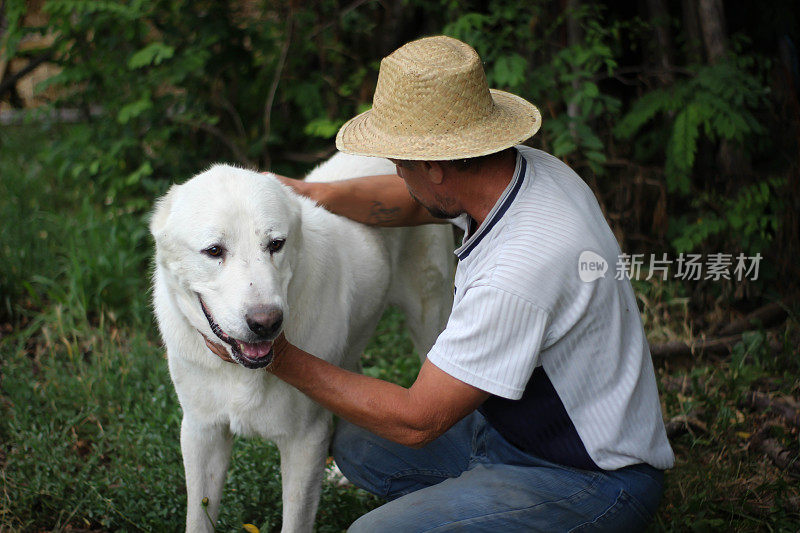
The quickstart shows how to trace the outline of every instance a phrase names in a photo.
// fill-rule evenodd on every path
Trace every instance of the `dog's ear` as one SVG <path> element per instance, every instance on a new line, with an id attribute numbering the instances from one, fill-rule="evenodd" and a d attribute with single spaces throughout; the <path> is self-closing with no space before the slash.
<path id="1" fill-rule="evenodd" d="M 163 231 L 167 224 L 167 220 L 171 211 L 172 206 L 176 192 L 176 184 L 170 187 L 167 193 L 156 201 L 155 207 L 151 216 L 149 228 L 151 233 L 156 240 Z"/>

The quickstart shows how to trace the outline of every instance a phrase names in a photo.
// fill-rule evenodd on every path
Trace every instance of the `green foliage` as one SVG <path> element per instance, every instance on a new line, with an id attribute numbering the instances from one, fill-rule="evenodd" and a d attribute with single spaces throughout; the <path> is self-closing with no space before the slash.
<path id="1" fill-rule="evenodd" d="M 671 243 L 677 252 L 689 252 L 694 251 L 714 237 L 729 235 L 735 235 L 739 250 L 751 255 L 768 250 L 772 245 L 780 224 L 779 216 L 783 209 L 781 191 L 785 185 L 785 179 L 770 178 L 740 189 L 737 195 L 730 198 L 705 195 L 700 195 L 693 202 L 702 214 L 693 220 L 687 215 L 676 218 L 670 228 Z M 719 205 L 717 211 L 704 211 L 702 206 Z"/>
<path id="2" fill-rule="evenodd" d="M 160 42 L 154 42 L 146 46 L 131 56 L 128 62 L 128 68 L 135 69 L 153 65 L 160 65 L 164 60 L 169 59 L 175 54 L 175 48 Z"/>
<path id="3" fill-rule="evenodd" d="M 39 320 L 39 327 L 31 327 L 27 335 L 0 340 L 0 350 L 4 362 L 0 424 L 4 456 L 2 488 L 2 522 L 20 530 L 64 528 L 69 523 L 91 528 L 116 529 L 153 529 L 145 524 L 170 523 L 183 512 L 181 500 L 175 497 L 181 482 L 181 459 L 177 444 L 180 417 L 176 398 L 171 390 L 160 349 L 140 333 L 128 332 L 124 340 L 107 326 L 96 329 L 72 321 L 69 310 L 65 308 Z"/>
<path id="4" fill-rule="evenodd" d="M 568 107 L 572 112 L 555 117 L 551 125 L 553 133 L 553 154 L 560 157 L 567 156 L 578 150 L 584 155 L 590 168 L 599 175 L 604 172 L 602 165 L 606 160 L 605 144 L 596 131 L 594 120 L 600 117 L 608 119 L 620 110 L 620 100 L 610 95 L 601 93 L 595 81 L 599 77 L 611 76 L 617 64 L 609 43 L 619 27 L 606 27 L 596 14 L 587 10 L 577 14 L 582 22 L 584 37 L 581 43 L 567 47 L 556 53 L 552 66 L 552 74 L 546 71 L 539 75 L 552 75 L 561 82 L 559 86 L 550 88 L 551 93 L 562 94 Z"/>
<path id="5" fill-rule="evenodd" d="M 335 137 L 338 131 L 344 123 L 344 120 L 331 120 L 327 118 L 318 118 L 320 119 L 315 119 L 308 123 L 304 129 L 305 134 L 312 136 L 331 139 Z"/>
<path id="6" fill-rule="evenodd" d="M 96 183 L 94 200 L 140 211 L 148 206 L 140 201 L 165 188 L 166 182 L 183 180 L 214 161 L 226 160 L 249 166 L 271 165 L 274 151 L 287 150 L 294 152 L 315 149 L 333 137 L 337 127 L 359 107 L 362 89 L 377 65 L 348 66 L 352 47 L 375 26 L 367 15 L 379 7 L 370 5 L 341 14 L 338 2 L 323 2 L 302 9 L 289 2 L 254 2 L 244 5 L 212 1 L 183 3 L 171 0 L 135 1 L 124 3 L 81 0 L 49 0 L 43 5 L 51 30 L 60 34 L 53 49 L 62 71 L 39 87 L 55 89 L 60 95 L 56 105 L 84 110 L 90 126 L 61 139 L 59 173 L 64 178 L 80 176 Z M 18 23 L 22 5 L 11 2 L 8 32 L 3 41 L 10 52 L 25 30 Z M 338 33 L 339 25 L 348 29 L 346 37 Z M 297 168 L 287 167 L 289 173 L 297 173 Z"/>
<path id="7" fill-rule="evenodd" d="M 730 360 L 715 363 L 694 359 L 690 368 L 660 371 L 661 384 L 672 383 L 673 387 L 662 387 L 662 399 L 666 418 L 685 416 L 700 424 L 670 440 L 676 455 L 676 467 L 666 474 L 666 488 L 660 512 L 651 531 L 794 531 L 797 521 L 797 509 L 789 502 L 796 497 L 797 482 L 766 460 L 752 445 L 751 437 L 766 423 L 772 428 L 769 436 L 792 453 L 797 453 L 796 432 L 782 425 L 772 414 L 752 412 L 739 403 L 747 392 L 761 389 L 768 383 L 778 396 L 796 389 L 797 359 L 791 355 L 796 345 L 798 323 L 792 320 L 779 335 L 785 335 L 784 339 L 762 331 L 747 333 L 733 348 Z"/>
<path id="8" fill-rule="evenodd" d="M 713 141 L 725 139 L 746 150 L 748 140 L 766 131 L 755 115 L 764 107 L 767 90 L 761 72 L 755 72 L 756 59 L 752 56 L 731 54 L 724 60 L 716 64 L 696 66 L 692 70 L 692 76 L 667 88 L 650 91 L 632 105 L 616 126 L 615 133 L 621 139 L 634 139 L 646 125 L 660 117 L 664 117 L 671 123 L 665 145 L 665 173 L 668 190 L 686 195 L 690 192 L 692 182 L 691 175 L 695 162 L 700 134 Z"/>
<path id="9" fill-rule="evenodd" d="M 52 265 L 51 258 L 54 241 L 49 239 L 59 228 L 48 214 L 50 202 L 47 197 L 53 190 L 39 182 L 42 171 L 41 165 L 26 164 L 32 153 L 24 148 L 33 146 L 36 135 L 8 135 L 14 132 L 9 128 L 2 128 L 0 132 L 0 145 L 3 155 L 0 159 L 0 196 L 3 200 L 0 204 L 0 220 L 4 221 L 0 239 L 0 252 L 4 264 L 0 271 L 0 316 L 11 316 L 16 306 L 27 298 L 36 297 L 31 282 L 31 273 L 47 273 Z"/>
<path id="10" fill-rule="evenodd" d="M 420 360 L 405 330 L 405 320 L 402 312 L 394 308 L 389 308 L 385 314 L 373 338 L 365 350 L 362 360 L 362 371 L 366 375 L 408 387 L 412 385 L 421 366 Z"/>
<path id="11" fill-rule="evenodd" d="M 296 176 L 303 168 L 281 156 L 327 149 L 343 121 L 368 107 L 381 54 L 390 52 L 385 6 L 373 2 L 353 7 L 331 0 L 300 6 L 287 0 L 238 3 L 204 1 L 187 3 L 171 0 L 104 2 L 81 0 L 46 0 L 43 9 L 50 19 L 48 28 L 60 34 L 53 49 L 62 72 L 42 85 L 58 91 L 57 106 L 84 110 L 88 123 L 61 140 L 56 152 L 38 155 L 65 180 L 92 182 L 89 201 L 141 213 L 148 209 L 152 199 L 172 181 L 181 181 L 213 162 L 226 160 Z M 489 86 L 514 92 L 534 102 L 543 113 L 543 127 L 534 142 L 568 162 L 588 179 L 608 172 L 608 153 L 618 152 L 610 131 L 627 98 L 616 84 L 621 61 L 645 48 L 653 28 L 635 16 L 622 17 L 616 7 L 578 1 L 576 10 L 564 11 L 543 0 L 522 3 L 510 0 L 493 0 L 488 3 L 415 0 L 405 3 L 397 26 L 411 27 L 410 20 L 426 20 L 418 34 L 446 33 L 472 44 L 484 60 Z M 667 192 L 674 198 L 686 197 L 690 191 L 712 195 L 704 185 L 715 177 L 693 175 L 700 161 L 703 174 L 715 172 L 698 149 L 705 143 L 724 141 L 745 154 L 770 145 L 761 121 L 768 92 L 764 74 L 770 63 L 750 51 L 749 43 L 734 36 L 731 54 L 718 64 L 683 67 L 672 86 L 636 85 L 641 95 L 613 127 L 614 136 L 629 142 L 635 165 L 663 165 Z M 671 241 L 682 249 L 699 246 L 708 237 L 729 234 L 748 213 L 714 217 L 704 206 L 692 204 L 688 210 L 669 211 Z M 7 2 L 7 30 L 1 39 L 10 55 L 23 35 L 40 30 L 20 24 L 26 5 L 18 0 Z M 752 246 L 777 225 L 776 202 L 753 201 L 753 216 L 767 215 L 766 229 L 746 219 L 741 226 Z M 575 28 L 579 37 L 568 41 Z"/>
<path id="12" fill-rule="evenodd" d="M 58 138 L 84 130 L 83 125 L 60 130 L 30 127 L 0 132 L 0 142 L 13 157 L 0 158 L 0 192 L 6 200 L 0 206 L 0 216 L 7 222 L 0 236 L 0 245 L 5 261 L 4 268 L 0 269 L 0 291 L 5 299 L 0 315 L 11 316 L 21 310 L 20 306 L 39 308 L 56 302 L 70 310 L 70 314 L 84 319 L 96 319 L 109 311 L 118 317 L 139 324 L 148 324 L 150 320 L 146 273 L 151 253 L 151 244 L 144 217 L 129 208 L 125 209 L 112 205 L 92 205 L 95 184 L 85 182 L 83 172 L 65 174 L 53 170 L 61 163 Z M 49 166 L 25 164 L 33 159 L 38 149 L 49 150 L 50 159 L 42 161 Z M 42 182 L 43 172 L 52 174 L 51 180 Z M 54 137 L 49 143 L 40 139 Z M 72 170 L 84 168 L 79 163 Z M 147 205 L 141 198 L 138 205 Z"/>
<path id="13" fill-rule="evenodd" d="M 486 13 L 466 12 L 444 27 L 444 33 L 465 41 L 474 46 L 485 62 L 490 86 L 508 90 L 528 99 L 539 107 L 546 115 L 540 135 L 552 143 L 552 153 L 558 157 L 575 158 L 579 156 L 592 171 L 599 174 L 604 172 L 605 147 L 597 128 L 598 118 L 616 114 L 621 106 L 618 99 L 599 90 L 596 79 L 611 75 L 617 65 L 612 47 L 619 35 L 620 23 L 604 21 L 599 8 L 589 6 L 553 19 L 546 19 L 547 2 L 522 3 L 504 0 L 492 2 Z M 582 41 L 552 53 L 547 43 L 559 32 L 564 31 L 568 16 L 575 18 L 583 33 Z M 517 22 L 532 18 L 535 22 L 547 24 L 543 28 L 534 24 L 526 25 Z"/>

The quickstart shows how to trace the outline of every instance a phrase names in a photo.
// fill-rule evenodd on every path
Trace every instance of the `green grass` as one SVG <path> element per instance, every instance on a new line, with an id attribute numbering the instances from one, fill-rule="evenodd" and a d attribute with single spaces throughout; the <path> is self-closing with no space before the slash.
<path id="1" fill-rule="evenodd" d="M 798 461 L 798 429 L 767 413 L 753 412 L 739 403 L 746 391 L 755 390 L 796 397 L 800 389 L 798 376 L 800 329 L 793 320 L 780 334 L 752 334 L 737 346 L 731 359 L 718 361 L 696 360 L 690 366 L 671 368 L 665 365 L 657 370 L 661 383 L 664 411 L 667 419 L 684 413 L 703 425 L 671 440 L 677 461 L 675 468 L 667 473 L 666 490 L 654 531 L 796 531 L 800 520 L 800 492 L 797 480 L 779 469 L 764 454 L 752 448 L 750 437 L 763 427 L 771 427 L 772 433 Z"/>
<path id="2" fill-rule="evenodd" d="M 170 382 L 162 350 L 149 331 L 118 330 L 112 323 L 94 327 L 87 324 L 76 330 L 66 325 L 60 308 L 32 336 L 25 332 L 0 340 L 3 360 L 2 407 L 2 479 L 0 485 L 0 524 L 15 530 L 60 530 L 68 525 L 106 530 L 180 531 L 186 502 L 179 446 L 180 410 Z M 279 529 L 281 508 L 278 453 L 274 446 L 254 440 L 240 440 L 235 446 L 219 523 L 219 531 L 237 531 L 243 523 L 256 523 L 265 531 Z M 320 531 L 341 531 L 362 512 L 376 504 L 375 500 L 359 491 L 325 488 Z"/>
<path id="3" fill-rule="evenodd" d="M 30 127 L 0 129 L 0 216 L 4 224 L 0 239 L 0 430 L 0 531 L 60 531 L 71 529 L 98 531 L 180 531 L 183 527 L 185 492 L 179 445 L 180 412 L 148 304 L 150 242 L 143 213 L 127 204 L 105 203 L 101 190 L 59 171 L 59 144 L 40 140 L 67 133 Z M 749 335 L 729 359 L 660 364 L 657 369 L 666 418 L 689 412 L 707 428 L 673 439 L 678 465 L 668 473 L 665 498 L 652 531 L 796 531 L 800 504 L 798 483 L 748 446 L 749 434 L 772 422 L 774 435 L 797 455 L 798 431 L 739 406 L 741 395 L 749 389 L 771 390 L 797 397 L 800 390 L 800 330 L 795 315 L 781 331 Z M 281 517 L 279 466 L 276 447 L 262 441 L 237 441 L 222 503 L 218 531 L 240 531 L 243 523 L 253 523 L 265 531 L 278 531 Z M 420 367 L 398 312 L 390 309 L 383 318 L 363 360 L 366 374 L 409 385 Z M 688 305 L 678 286 L 656 284 L 636 286 L 651 341 L 671 340 L 688 336 Z M 318 531 L 342 531 L 354 519 L 381 502 L 363 492 L 325 484 L 317 522 Z M 685 377 L 687 385 L 681 389 L 665 386 Z"/>

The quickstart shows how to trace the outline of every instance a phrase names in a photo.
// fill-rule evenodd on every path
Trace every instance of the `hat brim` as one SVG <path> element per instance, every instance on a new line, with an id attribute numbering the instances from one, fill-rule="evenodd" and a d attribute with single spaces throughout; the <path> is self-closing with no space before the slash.
<path id="1" fill-rule="evenodd" d="M 376 128 L 371 119 L 372 110 L 367 111 L 346 122 L 339 131 L 336 138 L 336 147 L 341 151 L 357 155 L 380 157 L 403 160 L 451 160 L 477 157 L 497 152 L 521 143 L 535 134 L 541 126 L 541 115 L 538 108 L 523 98 L 504 91 L 489 89 L 494 103 L 492 112 L 481 120 L 471 123 L 469 127 L 456 131 L 411 136 L 394 134 Z"/>

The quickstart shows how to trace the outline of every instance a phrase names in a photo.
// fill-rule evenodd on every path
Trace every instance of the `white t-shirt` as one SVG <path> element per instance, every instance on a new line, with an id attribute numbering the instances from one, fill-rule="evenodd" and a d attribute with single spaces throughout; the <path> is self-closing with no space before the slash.
<path id="1" fill-rule="evenodd" d="M 455 252 L 459 259 L 455 280 L 455 297 L 450 320 L 427 356 L 434 365 L 456 378 L 494 395 L 480 408 L 487 418 L 507 439 L 524 450 L 554 462 L 582 468 L 611 470 L 643 462 L 661 469 L 673 467 L 674 456 L 665 433 L 652 362 L 630 280 L 615 280 L 614 269 L 620 250 L 591 190 L 565 163 L 544 152 L 519 145 L 515 175 L 481 226 L 467 234 L 462 245 Z M 609 264 L 604 276 L 585 283 L 579 275 L 579 256 L 588 250 Z"/>

